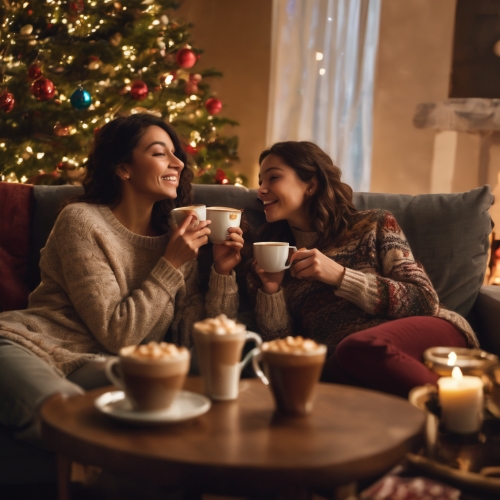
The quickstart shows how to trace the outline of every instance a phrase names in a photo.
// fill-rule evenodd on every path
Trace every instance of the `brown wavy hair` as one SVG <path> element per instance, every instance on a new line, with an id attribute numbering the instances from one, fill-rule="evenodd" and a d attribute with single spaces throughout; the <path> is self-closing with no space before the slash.
<path id="1" fill-rule="evenodd" d="M 318 248 L 325 248 L 340 239 L 349 225 L 351 217 L 358 212 L 353 203 L 353 191 L 351 187 L 341 181 L 342 172 L 322 149 L 314 143 L 305 141 L 287 141 L 277 143 L 262 152 L 259 158 L 259 166 L 264 159 L 271 154 L 278 156 L 288 166 L 294 170 L 299 179 L 305 183 L 309 183 L 315 178 L 317 182 L 316 190 L 307 201 L 307 208 L 313 228 L 319 235 Z M 259 236 L 271 240 L 275 238 L 289 238 L 282 241 L 290 241 L 291 231 L 286 221 L 279 221 L 274 223 L 266 223 L 259 231 Z"/>
<path id="2" fill-rule="evenodd" d="M 169 214 L 173 208 L 192 204 L 192 189 L 191 182 L 194 174 L 187 166 L 187 158 L 176 132 L 171 126 L 159 118 L 147 113 L 139 113 L 124 117 L 119 117 L 107 123 L 95 133 L 93 148 L 85 164 L 87 171 L 83 181 L 84 194 L 70 200 L 66 204 L 78 202 L 115 206 L 120 202 L 122 194 L 122 182 L 116 172 L 119 165 L 132 162 L 134 149 L 149 126 L 157 126 L 163 129 L 169 135 L 175 148 L 174 155 L 185 164 L 181 172 L 177 192 L 177 198 L 158 201 L 153 206 L 151 223 L 154 230 L 161 234 L 169 232 Z"/>

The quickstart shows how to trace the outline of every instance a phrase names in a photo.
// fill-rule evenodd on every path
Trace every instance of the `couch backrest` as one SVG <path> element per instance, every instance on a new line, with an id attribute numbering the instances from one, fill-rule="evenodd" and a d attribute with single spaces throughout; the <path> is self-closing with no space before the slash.
<path id="1" fill-rule="evenodd" d="M 442 194 L 408 195 L 373 193 L 354 193 L 354 204 L 360 210 L 383 208 L 391 211 L 406 234 L 416 259 L 424 266 L 445 306 L 466 316 L 471 309 L 483 281 L 488 259 L 489 235 L 492 229 L 492 223 L 488 210 L 495 200 L 488 185 L 462 193 Z M 75 186 L 35 186 L 34 191 L 36 206 L 33 221 L 33 251 L 32 266 L 38 266 L 39 251 L 44 245 L 55 219 L 57 208 L 63 199 L 79 194 L 82 188 Z M 265 221 L 261 203 L 257 200 L 257 190 L 233 186 L 207 185 L 194 185 L 194 202 L 214 206 L 226 206 L 245 209 L 252 227 L 256 227 Z"/>

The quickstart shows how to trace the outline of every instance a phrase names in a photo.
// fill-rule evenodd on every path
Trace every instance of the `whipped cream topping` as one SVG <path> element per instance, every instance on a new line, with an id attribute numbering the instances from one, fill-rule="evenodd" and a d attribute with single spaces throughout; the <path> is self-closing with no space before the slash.
<path id="1" fill-rule="evenodd" d="M 292 337 L 291 335 L 283 339 L 278 339 L 262 343 L 262 351 L 267 351 L 289 353 L 299 354 L 306 353 L 311 353 L 321 348 L 321 344 L 316 343 L 313 339 L 306 339 L 301 336 Z"/>
<path id="2" fill-rule="evenodd" d="M 234 320 L 227 318 L 226 314 L 222 314 L 214 318 L 208 318 L 202 321 L 195 323 L 196 328 L 203 333 L 212 334 L 223 335 L 232 334 L 238 332 L 238 333 L 246 330 L 245 325 L 238 323 Z"/>
<path id="3" fill-rule="evenodd" d="M 146 360 L 157 360 L 171 358 L 184 357 L 188 352 L 185 347 L 179 347 L 174 344 L 163 342 L 156 342 L 152 341 L 147 344 L 135 345 L 122 348 L 120 352 L 121 355 Z"/>

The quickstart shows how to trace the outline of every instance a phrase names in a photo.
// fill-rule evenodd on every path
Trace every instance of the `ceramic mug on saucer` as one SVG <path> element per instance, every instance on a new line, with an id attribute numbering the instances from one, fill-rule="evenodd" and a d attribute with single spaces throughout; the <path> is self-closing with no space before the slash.
<path id="1" fill-rule="evenodd" d="M 246 364 L 252 357 L 252 352 L 248 353 L 246 357 L 241 361 L 243 347 L 247 340 L 253 340 L 259 347 L 262 343 L 262 339 L 257 333 L 246 331 L 246 326 L 229 319 L 224 314 L 214 318 L 210 318 L 194 323 L 193 330 L 193 335 L 200 372 L 204 382 L 205 394 L 214 400 L 233 400 L 237 398 L 239 393 L 239 382 L 242 370 Z"/>
<path id="2" fill-rule="evenodd" d="M 179 207 L 172 210 L 172 213 L 175 219 L 177 225 L 180 226 L 185 219 L 189 214 L 191 212 L 196 212 L 196 217 L 198 222 L 206 220 L 206 205 L 191 205 L 189 206 Z"/>
<path id="3" fill-rule="evenodd" d="M 294 337 L 290 336 L 284 339 L 279 339 L 263 343 L 261 347 L 256 347 L 250 352 L 254 354 L 253 360 L 254 370 L 264 383 L 270 387 L 275 403 L 277 412 L 288 416 L 305 416 L 312 412 L 316 387 L 320 377 L 326 357 L 327 349 L 325 345 L 317 343 L 311 339 L 305 339 L 300 336 Z M 263 365 L 264 373 L 260 370 L 259 361 Z"/>
<path id="4" fill-rule="evenodd" d="M 147 344 L 125 347 L 120 350 L 119 356 L 109 360 L 106 365 L 106 374 L 110 381 L 123 390 L 134 409 L 141 412 L 167 410 L 183 386 L 190 366 L 190 353 L 188 349 L 164 342 L 159 343 L 151 342 Z"/>
<path id="5" fill-rule="evenodd" d="M 258 242 L 253 244 L 253 249 L 254 257 L 257 261 L 259 267 L 270 273 L 279 272 L 284 270 L 290 268 L 290 264 L 287 264 L 290 254 L 290 250 L 298 251 L 295 246 L 291 246 L 286 242 Z"/>
<path id="6" fill-rule="evenodd" d="M 207 219 L 211 221 L 211 223 L 209 227 L 211 232 L 208 237 L 210 242 L 217 244 L 222 243 L 228 239 L 228 228 L 233 227 L 240 227 L 242 210 L 228 207 L 207 207 L 206 211 Z"/>

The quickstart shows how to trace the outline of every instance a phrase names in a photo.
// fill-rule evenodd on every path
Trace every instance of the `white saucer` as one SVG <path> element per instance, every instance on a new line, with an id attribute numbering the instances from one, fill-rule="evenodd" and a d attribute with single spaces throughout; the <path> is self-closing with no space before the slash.
<path id="1" fill-rule="evenodd" d="M 144 425 L 155 425 L 179 422 L 193 418 L 203 414 L 208 411 L 211 406 L 211 401 L 203 395 L 187 391 L 180 391 L 170 407 L 166 410 L 143 412 L 134 410 L 122 391 L 111 391 L 103 394 L 95 400 L 95 407 L 101 412 L 113 418 L 135 424 Z"/>

